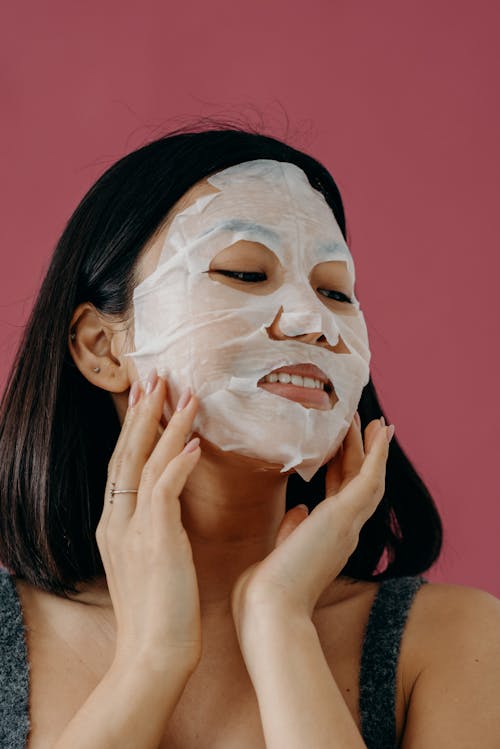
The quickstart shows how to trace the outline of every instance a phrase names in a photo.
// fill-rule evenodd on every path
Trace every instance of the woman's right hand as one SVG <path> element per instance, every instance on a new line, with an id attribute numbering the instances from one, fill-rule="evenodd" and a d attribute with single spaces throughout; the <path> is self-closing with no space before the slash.
<path id="1" fill-rule="evenodd" d="M 137 380 L 131 389 L 131 397 L 123 426 L 109 465 L 104 507 L 96 532 L 97 543 L 102 559 L 116 619 L 116 641 L 115 662 L 127 664 L 136 661 L 147 662 L 154 670 L 165 671 L 176 661 L 194 669 L 201 655 L 201 628 L 198 584 L 189 539 L 182 524 L 179 496 L 201 453 L 197 437 L 184 447 L 199 403 L 194 395 L 181 411 L 175 411 L 160 437 L 160 424 L 166 397 L 166 382 L 152 371 L 144 392 Z M 137 489 L 139 493 L 110 494 L 113 490 Z"/>

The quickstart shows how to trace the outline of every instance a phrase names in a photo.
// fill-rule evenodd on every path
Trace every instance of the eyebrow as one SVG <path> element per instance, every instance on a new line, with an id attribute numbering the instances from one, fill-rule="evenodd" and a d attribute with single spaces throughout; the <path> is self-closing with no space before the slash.
<path id="1" fill-rule="evenodd" d="M 248 233 L 260 236 L 262 239 L 277 242 L 279 241 L 279 235 L 274 231 L 262 225 L 253 222 L 240 219 L 230 219 L 211 228 L 201 236 L 205 236 L 219 230 L 234 231 L 244 231 Z"/>
<path id="2" fill-rule="evenodd" d="M 342 250 L 349 249 L 346 243 L 341 241 L 336 240 L 331 243 L 323 244 L 320 250 L 330 252 L 334 255 L 339 249 Z"/>

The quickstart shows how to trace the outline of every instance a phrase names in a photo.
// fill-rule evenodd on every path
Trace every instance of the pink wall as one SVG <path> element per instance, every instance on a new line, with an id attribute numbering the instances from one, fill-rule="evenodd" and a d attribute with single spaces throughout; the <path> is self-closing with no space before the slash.
<path id="1" fill-rule="evenodd" d="M 429 579 L 477 586 L 500 596 L 498 424 L 498 294 L 499 82 L 498 34 L 500 7 L 495 1 L 434 0 L 430 2 L 319 0 L 266 0 L 169 3 L 149 0 L 91 0 L 85 3 L 46 0 L 42 3 L 4 3 L 1 37 L 2 175 L 0 358 L 2 382 L 59 232 L 85 190 L 112 161 L 178 122 L 178 116 L 262 111 L 272 133 L 283 136 L 287 112 L 292 142 L 319 157 L 335 175 L 345 200 L 358 279 L 357 290 L 368 322 L 373 353 L 372 376 L 402 444 L 433 491 L 446 525 L 444 553 Z"/>

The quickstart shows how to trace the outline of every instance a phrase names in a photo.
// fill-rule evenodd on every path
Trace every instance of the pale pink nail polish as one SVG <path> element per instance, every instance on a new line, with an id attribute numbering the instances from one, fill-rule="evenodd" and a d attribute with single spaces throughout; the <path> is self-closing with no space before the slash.
<path id="1" fill-rule="evenodd" d="M 392 424 L 387 427 L 387 429 L 386 436 L 389 443 L 391 442 L 393 435 L 394 437 L 395 428 L 394 424 Z"/>
<path id="2" fill-rule="evenodd" d="M 158 376 L 156 367 L 149 372 L 146 382 L 145 389 L 145 395 L 149 395 L 154 389 L 158 380 Z"/>
<path id="3" fill-rule="evenodd" d="M 187 443 L 183 450 L 183 453 L 188 453 L 193 452 L 198 448 L 200 443 L 200 439 L 199 437 L 195 437 Z"/>
<path id="4" fill-rule="evenodd" d="M 382 416 L 381 415 L 380 420 L 381 426 L 384 427 L 386 426 L 385 418 Z"/>
<path id="5" fill-rule="evenodd" d="M 360 429 L 361 427 L 361 422 L 360 417 L 358 412 L 356 411 L 354 418 L 355 422 Z"/>
<path id="6" fill-rule="evenodd" d="M 130 388 L 129 397 L 128 403 L 130 408 L 136 405 L 140 397 L 141 392 L 141 388 L 139 380 L 135 380 Z"/>
<path id="7" fill-rule="evenodd" d="M 191 390 L 188 386 L 182 393 L 179 399 L 176 409 L 177 412 L 182 411 L 188 404 L 191 398 Z"/>

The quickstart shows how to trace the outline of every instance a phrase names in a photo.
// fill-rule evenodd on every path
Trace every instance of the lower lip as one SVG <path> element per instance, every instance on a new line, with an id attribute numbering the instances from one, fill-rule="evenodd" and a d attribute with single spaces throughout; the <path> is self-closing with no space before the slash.
<path id="1" fill-rule="evenodd" d="M 302 404 L 308 406 L 322 410 L 330 410 L 332 406 L 330 400 L 329 394 L 323 389 L 319 389 L 306 388 L 290 384 L 280 383 L 271 383 L 265 382 L 258 385 L 263 388 L 274 394 Z"/>

